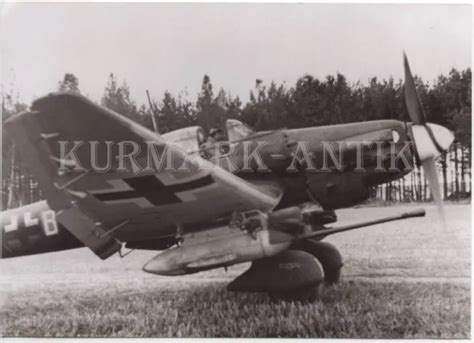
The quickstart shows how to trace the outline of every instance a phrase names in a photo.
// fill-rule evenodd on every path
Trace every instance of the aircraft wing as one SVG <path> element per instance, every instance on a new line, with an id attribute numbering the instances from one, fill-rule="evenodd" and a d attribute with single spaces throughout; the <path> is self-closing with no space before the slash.
<path id="1" fill-rule="evenodd" d="M 161 137 L 127 118 L 94 103 L 79 94 L 67 93 L 53 93 L 35 101 L 29 111 L 13 117 L 4 123 L 4 133 L 12 139 L 22 160 L 37 179 L 50 207 L 56 212 L 58 221 L 87 246 L 104 259 L 118 249 L 117 240 L 124 242 L 144 240 L 174 234 L 178 226 L 191 226 L 195 223 L 211 223 L 219 218 L 230 215 L 235 211 L 255 210 L 270 211 L 279 201 L 280 194 L 266 193 L 234 175 L 199 158 L 189 159 L 186 153 Z M 159 161 L 165 161 L 156 169 Z M 150 154 L 150 146 L 154 152 Z"/>

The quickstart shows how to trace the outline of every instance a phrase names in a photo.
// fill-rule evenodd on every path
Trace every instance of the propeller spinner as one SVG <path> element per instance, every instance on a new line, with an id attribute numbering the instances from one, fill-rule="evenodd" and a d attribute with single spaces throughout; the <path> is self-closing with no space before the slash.
<path id="1" fill-rule="evenodd" d="M 417 92 L 406 54 L 404 54 L 405 84 L 404 90 L 405 92 L 405 100 L 408 113 L 413 123 L 411 127 L 411 134 L 415 147 L 417 155 L 422 165 L 429 183 L 431 192 L 439 210 L 443 224 L 445 224 L 445 218 L 442 198 L 435 161 L 438 156 L 449 148 L 454 139 L 454 135 L 445 127 L 435 124 L 426 122 L 426 116 Z"/>

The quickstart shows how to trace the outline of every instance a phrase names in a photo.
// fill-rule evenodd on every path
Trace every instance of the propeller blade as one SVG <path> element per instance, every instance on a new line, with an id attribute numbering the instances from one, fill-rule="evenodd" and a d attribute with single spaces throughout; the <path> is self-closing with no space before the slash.
<path id="1" fill-rule="evenodd" d="M 417 92 L 406 54 L 404 54 L 405 86 L 404 84 L 405 100 L 408 113 L 413 123 L 411 127 L 411 136 L 416 148 L 417 156 L 423 167 L 426 177 L 428 180 L 432 196 L 438 208 L 443 226 L 446 227 L 445 215 L 442 196 L 440 188 L 436 166 L 435 158 L 448 149 L 454 139 L 454 135 L 446 128 L 436 124 L 427 124 L 425 114 Z"/>
<path id="2" fill-rule="evenodd" d="M 417 155 L 420 160 L 424 160 L 430 158 L 439 156 L 444 151 L 448 150 L 454 139 L 453 133 L 445 127 L 432 123 L 428 123 L 425 125 L 411 125 L 411 137 L 416 147 Z"/>
<path id="3" fill-rule="evenodd" d="M 424 171 L 428 180 L 432 196 L 438 208 L 443 226 L 447 227 L 446 226 L 445 214 L 444 210 L 443 201 L 438 178 L 437 170 L 434 156 L 421 161 Z"/>
<path id="4" fill-rule="evenodd" d="M 405 83 L 404 88 L 405 96 L 405 100 L 409 116 L 414 124 L 425 125 L 426 123 L 426 117 L 419 98 L 415 85 L 413 77 L 411 73 L 407 57 L 405 53 L 404 54 Z"/>

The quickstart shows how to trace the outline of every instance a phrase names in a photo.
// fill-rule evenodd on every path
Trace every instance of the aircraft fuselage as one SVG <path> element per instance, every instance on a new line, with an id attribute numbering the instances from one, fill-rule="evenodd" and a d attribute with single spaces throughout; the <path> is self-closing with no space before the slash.
<path id="1" fill-rule="evenodd" d="M 229 154 L 211 160 L 225 169 L 229 169 L 229 162 L 235 169 L 230 171 L 261 189 L 269 191 L 273 188 L 284 193 L 277 208 L 283 208 L 300 204 L 309 201 L 317 201 L 324 209 L 334 209 L 354 205 L 363 201 L 369 196 L 369 187 L 384 183 L 398 178 L 409 172 L 404 169 L 390 171 L 390 165 L 399 166 L 399 161 L 393 162 L 393 158 L 404 146 L 404 142 L 409 140 L 404 122 L 392 120 L 378 121 L 298 129 L 280 130 L 256 135 L 257 139 L 250 139 L 234 146 Z M 2 251 L 2 258 L 42 253 L 76 248 L 82 245 L 70 232 L 55 220 L 55 213 L 49 207 L 45 200 L 36 203 L 3 212 L 0 216 L 3 230 Z M 342 152 L 344 156 L 332 155 L 327 150 L 328 144 L 338 142 L 346 147 Z M 243 157 L 243 149 L 258 149 L 258 157 L 245 161 Z M 347 149 L 347 145 L 352 142 L 359 142 L 363 153 L 362 160 L 358 160 L 357 147 Z M 395 135 L 398 140 L 393 146 L 386 145 Z M 385 143 L 369 145 L 377 141 Z M 386 168 L 381 171 L 380 166 Z"/>

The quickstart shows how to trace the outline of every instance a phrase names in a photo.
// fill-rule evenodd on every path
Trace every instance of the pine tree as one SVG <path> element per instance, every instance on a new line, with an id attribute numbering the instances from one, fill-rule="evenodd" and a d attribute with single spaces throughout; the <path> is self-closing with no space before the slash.
<path id="1" fill-rule="evenodd" d="M 130 97 L 130 91 L 128 85 L 124 80 L 121 86 L 118 86 L 117 82 L 113 73 L 111 73 L 104 91 L 104 94 L 101 100 L 101 104 L 106 107 L 112 110 L 137 122 L 140 122 L 140 116 L 138 112 L 137 107 L 134 101 Z"/>
<path id="2" fill-rule="evenodd" d="M 64 76 L 63 80 L 59 82 L 58 86 L 58 90 L 61 91 L 67 91 L 80 93 L 79 87 L 79 83 L 78 79 L 74 74 L 70 73 L 66 73 Z"/>

